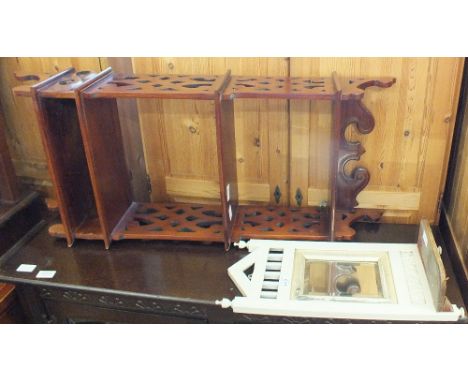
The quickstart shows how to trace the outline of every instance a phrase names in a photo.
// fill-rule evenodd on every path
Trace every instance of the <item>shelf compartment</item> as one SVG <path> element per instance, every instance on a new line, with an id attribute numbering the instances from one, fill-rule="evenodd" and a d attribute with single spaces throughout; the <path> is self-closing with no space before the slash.
<path id="1" fill-rule="evenodd" d="M 52 177 L 62 224 L 61 228 L 56 226 L 58 234 L 67 239 L 67 244 L 71 246 L 75 238 L 81 237 L 80 228 L 88 216 L 96 216 L 96 207 L 85 154 L 85 150 L 80 132 L 79 121 L 74 93 L 82 86 L 92 82 L 97 75 L 89 71 L 76 73 L 72 67 L 59 73 L 38 75 L 16 75 L 18 80 L 27 82 L 26 86 L 22 85 L 14 89 L 15 94 L 32 97 L 41 136 L 47 157 L 48 166 Z"/>
<path id="2" fill-rule="evenodd" d="M 207 241 L 224 242 L 224 231 L 221 205 L 206 205 L 187 203 L 140 203 L 134 202 L 130 207 L 112 234 L 112 240 L 133 239 L 149 239 L 196 241 Z"/>
<path id="3" fill-rule="evenodd" d="M 235 207 L 229 203 L 229 198 L 236 199 L 236 192 L 231 185 L 235 183 L 235 154 L 234 131 L 230 123 L 233 119 L 233 108 L 232 101 L 220 100 L 220 93 L 225 86 L 229 77 L 229 72 L 224 76 L 140 75 L 125 75 L 113 73 L 110 67 L 99 74 L 96 80 L 81 88 L 76 97 L 81 130 L 99 218 L 107 249 L 113 240 L 131 239 L 219 241 L 224 242 L 226 250 L 230 245 L 228 232 L 232 229 Z M 130 192 L 130 181 L 124 155 L 123 141 L 116 101 L 121 98 L 181 99 L 214 100 L 214 111 L 213 118 L 216 124 L 217 156 L 220 170 L 219 175 L 220 199 L 218 207 L 208 207 L 215 211 L 217 216 L 204 221 L 210 228 L 197 227 L 197 222 L 190 224 L 176 220 L 177 216 L 173 216 L 167 208 L 165 214 L 172 219 L 165 223 L 157 219 L 155 214 L 140 212 L 145 210 L 145 205 L 136 202 Z M 146 209 L 165 209 L 163 204 L 148 204 Z M 170 221 L 177 221 L 181 226 L 171 226 Z M 213 228 L 214 221 L 218 225 L 220 221 L 222 226 Z M 163 90 L 169 85 L 173 90 Z"/>
<path id="4" fill-rule="evenodd" d="M 84 97 L 95 98 L 156 98 L 179 99 L 215 99 L 223 89 L 227 80 L 228 73 L 224 76 L 210 75 L 184 75 L 162 74 L 138 74 L 132 75 L 117 73 L 112 73 L 106 80 L 101 82 L 96 86 L 89 90 L 84 92 Z"/>

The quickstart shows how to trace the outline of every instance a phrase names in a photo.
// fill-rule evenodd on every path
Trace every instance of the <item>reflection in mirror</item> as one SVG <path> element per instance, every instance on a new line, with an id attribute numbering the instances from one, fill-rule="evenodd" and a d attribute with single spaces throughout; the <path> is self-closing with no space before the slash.
<path id="1" fill-rule="evenodd" d="M 396 301 L 391 269 L 388 253 L 379 251 L 362 253 L 358 251 L 325 251 L 297 250 L 295 255 L 291 295 L 293 299 L 305 300 L 316 299 L 369 302 Z"/>
<path id="2" fill-rule="evenodd" d="M 379 271 L 377 262 L 344 262 L 320 260 L 307 260 L 305 264 L 304 277 L 304 284 L 303 295 L 316 295 L 339 296 L 374 298 L 382 298 L 383 294 Z"/>

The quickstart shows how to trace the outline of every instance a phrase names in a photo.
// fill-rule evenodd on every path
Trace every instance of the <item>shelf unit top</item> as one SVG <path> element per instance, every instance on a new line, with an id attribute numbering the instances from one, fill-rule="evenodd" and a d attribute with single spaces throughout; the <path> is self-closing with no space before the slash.
<path id="1" fill-rule="evenodd" d="M 127 74 L 123 73 L 113 73 L 109 67 L 107 73 L 103 72 L 99 74 L 89 71 L 82 71 L 63 74 L 54 82 L 39 91 L 42 96 L 52 98 L 74 98 L 74 91 L 86 82 L 90 85 L 85 86 L 82 93 L 85 98 L 144 98 L 212 100 L 221 97 L 225 100 L 239 98 L 331 100 L 339 98 L 343 100 L 352 99 L 362 99 L 366 87 L 375 86 L 385 88 L 390 87 L 396 80 L 392 77 L 339 79 L 335 72 L 331 77 L 284 77 L 262 76 L 231 76 L 229 71 L 224 75 Z M 29 96 L 33 85 L 41 83 L 55 74 L 50 73 L 38 74 L 16 75 L 17 79 L 31 82 L 14 88 L 15 94 Z M 92 79 L 97 76 L 101 77 L 93 83 Z"/>
<path id="2" fill-rule="evenodd" d="M 389 87 L 395 82 L 395 78 L 390 77 L 386 78 L 368 79 L 365 78 L 339 79 L 334 72 L 331 77 L 267 77 L 245 76 L 232 76 L 223 94 L 223 99 L 248 98 L 265 98 L 288 99 L 332 100 L 338 97 L 342 99 L 359 99 L 363 97 L 365 89 L 370 86 Z"/>
<path id="3" fill-rule="evenodd" d="M 232 76 L 223 94 L 223 98 L 227 99 L 242 98 L 283 98 L 287 99 L 294 98 L 325 99 L 333 99 L 336 93 L 334 83 L 332 77 L 313 77 L 309 78 L 303 77 L 269 77 Z"/>
<path id="4" fill-rule="evenodd" d="M 85 82 L 97 76 L 99 74 L 85 69 L 84 71 L 70 72 L 65 74 L 55 73 L 29 74 L 15 73 L 16 80 L 27 82 L 27 84 L 23 84 L 14 88 L 13 91 L 15 95 L 24 96 L 32 96 L 31 90 L 33 86 L 43 83 L 44 81 L 52 79 L 53 76 L 57 76 L 56 81 L 52 81 L 50 85 L 40 90 L 41 96 L 48 98 L 73 99 L 75 96 L 73 92 Z"/>
<path id="5" fill-rule="evenodd" d="M 223 90 L 227 82 L 229 75 L 229 71 L 225 76 L 211 75 L 185 75 L 163 74 L 134 74 L 112 73 L 93 84 L 83 91 L 84 98 L 154 98 L 177 99 L 204 99 L 209 100 L 216 99 Z"/>

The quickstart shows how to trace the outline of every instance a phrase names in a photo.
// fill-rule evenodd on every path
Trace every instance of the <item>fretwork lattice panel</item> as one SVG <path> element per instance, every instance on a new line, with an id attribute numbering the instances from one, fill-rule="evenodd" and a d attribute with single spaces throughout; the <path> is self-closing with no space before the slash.
<path id="1" fill-rule="evenodd" d="M 112 238 L 115 240 L 126 239 L 156 239 L 206 241 L 212 241 L 223 242 L 224 238 L 221 207 L 216 205 L 207 205 L 176 203 L 134 203 L 128 212 L 122 223 L 114 233 Z"/>

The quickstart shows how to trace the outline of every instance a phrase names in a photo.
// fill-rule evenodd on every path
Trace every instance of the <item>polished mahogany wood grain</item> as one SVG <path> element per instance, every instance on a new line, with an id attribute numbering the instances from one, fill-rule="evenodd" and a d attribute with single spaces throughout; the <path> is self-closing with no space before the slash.
<path id="1" fill-rule="evenodd" d="M 224 242 L 224 229 L 222 217 L 223 217 L 221 206 L 213 205 L 205 205 L 190 203 L 138 203 L 134 202 L 127 211 L 117 227 L 113 230 L 112 237 L 113 240 L 131 239 L 147 239 L 202 241 L 207 241 Z"/>
<path id="2" fill-rule="evenodd" d="M 67 70 L 66 73 L 62 72 L 58 73 L 51 73 L 31 74 L 15 73 L 15 77 L 19 81 L 27 83 L 18 86 L 13 89 L 14 94 L 20 96 L 32 96 L 32 87 L 37 84 L 43 84 L 47 82 L 44 82 L 52 77 L 57 78 L 48 85 L 41 90 L 41 96 L 48 98 L 75 99 L 74 91 L 81 86 L 86 81 L 96 76 L 98 74 L 87 70 L 77 72 L 73 69 L 71 70 Z"/>
<path id="3" fill-rule="evenodd" d="M 269 239 L 282 239 L 286 237 L 291 240 L 326 240 L 328 237 L 328 226 L 326 216 L 326 209 L 315 207 L 302 207 L 268 206 L 240 206 L 237 214 L 235 228 L 233 236 L 234 242 L 241 240 L 252 239 L 260 239 L 265 238 L 267 234 Z"/>
<path id="4" fill-rule="evenodd" d="M 336 88 L 336 74 L 329 78 L 325 77 L 264 77 L 232 76 L 223 94 L 223 98 L 227 99 L 242 98 L 285 99 L 335 100 L 338 91 L 341 91 Z M 375 79 L 353 78 L 344 82 L 342 92 L 340 99 L 346 100 L 351 99 L 362 99 L 366 88 L 370 86 L 389 87 L 395 82 L 395 78 L 379 78 Z"/>
<path id="5" fill-rule="evenodd" d="M 75 100 L 69 97 L 71 89 L 75 87 L 77 82 L 68 82 L 74 72 L 74 68 L 69 68 L 63 72 L 53 75 L 31 87 L 31 94 L 36 115 L 39 124 L 41 136 L 46 154 L 50 172 L 53 182 L 66 239 L 69 246 L 73 244 L 76 232 L 86 219 L 91 215 L 95 215 L 95 204 L 89 176 L 76 108 Z M 57 97 L 56 86 L 62 88 L 63 94 Z M 43 96 L 43 92 L 47 92 L 50 88 L 54 89 L 47 97 Z M 64 81 L 64 85 L 59 84 Z"/>
<path id="6" fill-rule="evenodd" d="M 91 176 L 97 208 L 106 247 L 110 246 L 112 232 L 132 203 L 129 175 L 125 161 L 124 152 L 116 99 L 89 99 L 81 98 L 78 104 L 79 111 L 81 118 L 81 128 L 87 155 L 89 169 Z"/>
<path id="7" fill-rule="evenodd" d="M 333 119 L 331 161 L 331 201 L 330 212 L 331 216 L 329 240 L 338 239 L 337 230 L 337 224 L 341 222 L 338 216 L 352 211 L 358 206 L 357 195 L 368 185 L 370 178 L 369 170 L 361 166 L 357 166 L 349 174 L 345 166 L 351 161 L 358 161 L 365 150 L 361 143 L 356 141 L 351 142 L 346 139 L 345 133 L 347 128 L 354 124 L 360 134 L 369 134 L 374 128 L 375 122 L 371 113 L 362 102 L 362 98 L 367 87 L 374 86 L 386 88 L 395 84 L 396 78 L 382 79 L 352 79 L 342 83 L 336 73 L 332 75 L 335 92 L 335 97 L 333 101 Z M 372 214 L 363 211 L 361 215 L 373 215 L 372 220 L 376 219 L 379 214 L 379 210 Z"/>
<path id="8" fill-rule="evenodd" d="M 233 234 L 238 206 L 238 186 L 237 182 L 236 153 L 234 115 L 234 105 L 232 100 L 221 100 L 219 97 L 215 102 L 218 159 L 220 170 L 220 192 L 224 226 L 225 242 L 225 249 L 228 250 L 233 240 Z"/>
<path id="9" fill-rule="evenodd" d="M 155 74 L 131 74 L 113 73 L 97 85 L 84 91 L 83 94 L 85 98 L 149 98 L 172 99 L 189 99 L 212 100 L 216 98 L 225 84 L 225 76 L 189 75 Z"/>

